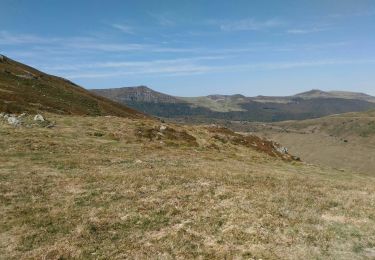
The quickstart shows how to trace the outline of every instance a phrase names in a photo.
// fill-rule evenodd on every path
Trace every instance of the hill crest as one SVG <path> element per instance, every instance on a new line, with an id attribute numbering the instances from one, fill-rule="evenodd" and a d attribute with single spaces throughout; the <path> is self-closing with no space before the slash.
<path id="1" fill-rule="evenodd" d="M 36 69 L 13 60 L 1 54 L 0 59 L 0 110 L 11 113 L 26 112 L 39 112 L 43 111 L 61 114 L 92 115 L 109 115 L 125 117 L 143 117 L 145 116 L 135 110 L 93 93 L 66 79 L 44 73 Z"/>
<path id="2" fill-rule="evenodd" d="M 183 101 L 173 96 L 158 92 L 151 89 L 146 86 L 137 86 L 135 87 L 124 87 L 120 88 L 102 89 L 95 89 L 91 90 L 92 92 L 116 101 L 121 103 L 132 102 L 138 102 L 161 103 L 179 103 L 183 102 Z"/>

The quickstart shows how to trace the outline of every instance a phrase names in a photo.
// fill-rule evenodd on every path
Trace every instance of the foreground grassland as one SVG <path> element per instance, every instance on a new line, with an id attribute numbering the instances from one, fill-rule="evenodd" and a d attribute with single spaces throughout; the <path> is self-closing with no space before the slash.
<path id="1" fill-rule="evenodd" d="M 49 119 L 56 122 L 54 129 L 37 126 L 14 128 L 0 121 L 0 259 L 121 259 L 128 258 L 193 259 L 231 258 L 248 259 L 375 259 L 375 178 L 369 175 L 329 170 L 304 163 L 283 161 L 247 147 L 213 140 L 204 127 L 186 127 L 187 134 L 180 133 L 177 138 L 148 139 L 152 134 L 144 130 L 154 126 L 159 127 L 161 122 L 132 120 L 113 117 L 67 117 L 49 115 Z M 196 136 L 196 142 L 188 136 Z M 174 126 L 179 132 L 181 127 Z"/>

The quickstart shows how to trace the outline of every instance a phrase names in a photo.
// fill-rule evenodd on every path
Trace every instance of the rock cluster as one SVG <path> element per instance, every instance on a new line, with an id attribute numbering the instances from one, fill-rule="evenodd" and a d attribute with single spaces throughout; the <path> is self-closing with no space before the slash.
<path id="1" fill-rule="evenodd" d="M 275 146 L 275 148 L 279 153 L 284 154 L 288 154 L 288 149 L 286 147 L 280 146 Z"/>
<path id="2" fill-rule="evenodd" d="M 10 125 L 17 126 L 21 125 L 21 122 L 17 117 L 13 116 L 9 116 L 7 119 L 7 120 Z"/>
<path id="3" fill-rule="evenodd" d="M 4 112 L 0 113 L 0 118 L 3 118 L 7 123 L 8 121 L 8 124 L 15 126 L 20 126 L 21 124 L 21 120 L 20 122 L 19 116 L 18 118 L 15 114 L 11 114 L 3 113 Z"/>
<path id="4" fill-rule="evenodd" d="M 29 127 L 32 125 L 31 120 L 32 119 L 28 119 L 27 114 L 28 113 L 22 113 L 18 115 L 14 114 L 10 114 L 2 112 L 0 114 L 0 119 L 2 119 L 8 123 L 8 124 L 13 126 L 16 127 L 24 125 L 27 127 Z M 41 114 L 38 114 L 33 117 L 33 121 L 38 124 L 43 123 L 43 126 L 49 128 L 53 127 L 56 124 L 50 122 L 44 118 Z"/>

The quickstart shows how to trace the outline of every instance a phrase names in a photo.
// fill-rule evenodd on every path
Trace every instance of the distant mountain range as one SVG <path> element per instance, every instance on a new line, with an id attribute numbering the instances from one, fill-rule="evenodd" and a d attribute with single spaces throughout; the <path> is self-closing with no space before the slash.
<path id="1" fill-rule="evenodd" d="M 327 92 L 319 90 L 313 90 L 291 96 L 285 96 L 281 97 L 273 96 L 267 96 L 247 97 L 239 94 L 235 95 L 212 95 L 200 97 L 177 97 L 161 93 L 144 86 L 130 87 L 106 89 L 98 89 L 90 90 L 94 93 L 121 103 L 145 113 L 160 117 L 193 122 L 212 122 L 216 120 L 257 121 L 270 122 L 275 121 L 294 120 L 298 120 L 321 117 L 333 114 L 364 111 L 375 108 L 375 97 L 361 93 L 338 91 L 331 91 Z"/>
<path id="2" fill-rule="evenodd" d="M 157 92 L 145 86 L 110 89 L 98 89 L 89 91 L 65 79 L 47 74 L 4 56 L 0 54 L 0 111 L 14 113 L 29 111 L 34 112 L 45 111 L 62 114 L 93 115 L 111 115 L 127 117 L 145 117 L 139 111 L 152 115 L 171 119 L 175 121 L 198 123 L 206 123 L 222 121 L 258 121 L 267 122 L 315 118 L 333 114 L 365 111 L 375 108 L 375 97 L 360 93 L 337 91 L 326 92 L 319 90 L 313 90 L 295 95 L 283 97 L 269 97 L 265 96 L 249 97 L 241 95 L 212 95 L 201 97 L 177 97 Z"/>
<path id="3" fill-rule="evenodd" d="M 60 114 L 91 115 L 110 115 L 126 117 L 144 117 L 144 115 L 130 108 L 106 98 L 97 95 L 65 79 L 58 77 L 46 74 L 33 68 L 13 60 L 0 54 L 0 111 L 9 113 L 32 112 L 40 112 L 45 111 Z"/>

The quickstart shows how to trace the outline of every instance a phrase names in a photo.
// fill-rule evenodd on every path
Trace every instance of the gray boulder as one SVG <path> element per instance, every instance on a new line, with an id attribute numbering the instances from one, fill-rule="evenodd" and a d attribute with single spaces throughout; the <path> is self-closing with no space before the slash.
<path id="1" fill-rule="evenodd" d="M 7 118 L 8 123 L 11 125 L 15 126 L 19 126 L 21 123 L 21 122 L 17 117 L 11 116 Z"/>

